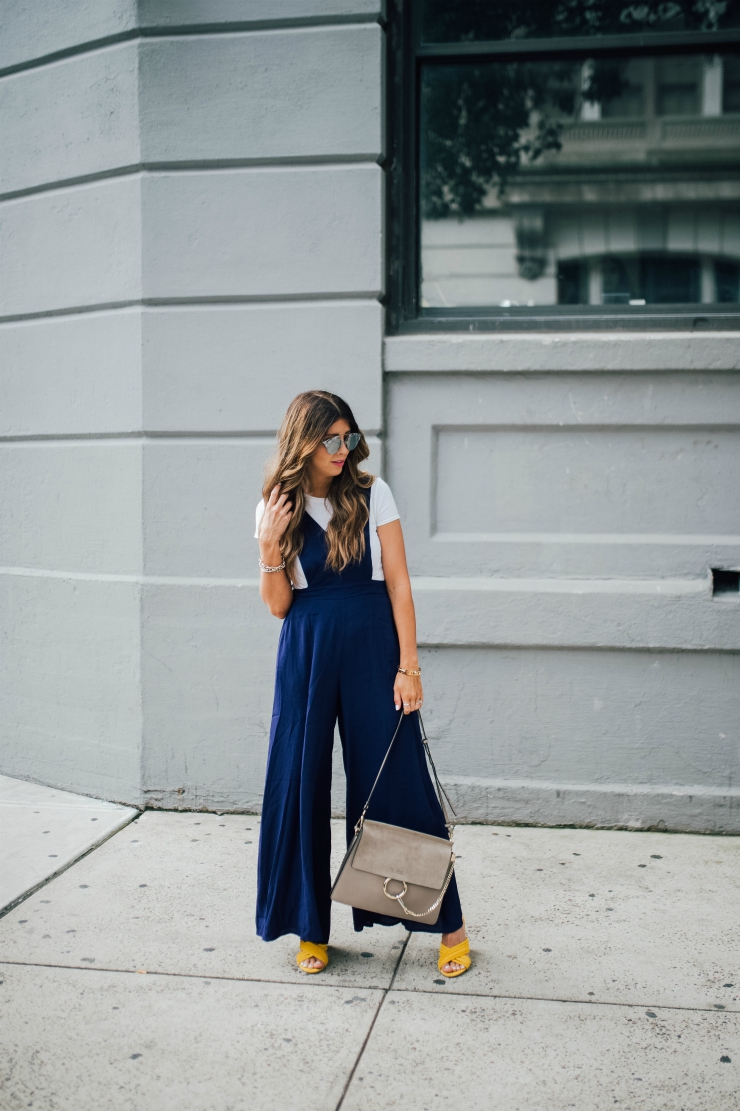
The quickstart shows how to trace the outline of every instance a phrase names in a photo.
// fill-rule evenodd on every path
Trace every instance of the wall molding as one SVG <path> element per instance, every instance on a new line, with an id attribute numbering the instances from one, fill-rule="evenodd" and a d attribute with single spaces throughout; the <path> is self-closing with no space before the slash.
<path id="1" fill-rule="evenodd" d="M 740 370 L 740 345 L 737 332 L 726 331 L 646 332 L 629 332 L 616 330 L 607 332 L 557 333 L 436 334 L 387 337 L 384 346 L 384 368 L 387 374 L 482 374 L 560 373 L 564 374 L 686 372 L 734 372 Z"/>
<path id="2" fill-rule="evenodd" d="M 91 53 L 126 42 L 154 38 L 170 37 L 213 36 L 243 32 L 286 31 L 327 27 L 364 25 L 375 26 L 383 22 L 380 12 L 374 18 L 363 11 L 344 15 L 318 15 L 314 16 L 252 20 L 237 20 L 189 25 L 179 24 L 158 26 L 144 23 L 124 31 L 73 45 L 0 68 L 0 79 L 22 72 L 40 68 L 74 57 Z"/>
<path id="3" fill-rule="evenodd" d="M 195 307 L 204 306 L 224 306 L 315 303 L 361 301 L 377 303 L 379 299 L 374 291 L 347 291 L 339 293 L 332 292 L 256 295 L 232 295 L 201 297 L 165 298 L 142 298 L 94 304 L 70 306 L 57 309 L 42 310 L 26 313 L 0 316 L 0 325 L 20 323 L 46 319 L 117 311 L 130 309 Z"/>
<path id="4" fill-rule="evenodd" d="M 418 640 L 420 648 L 450 648 L 611 649 L 641 651 L 740 651 L 740 596 L 712 597 L 710 578 L 660 580 L 614 579 L 453 579 L 423 577 L 411 579 L 417 612 Z"/>
<path id="5" fill-rule="evenodd" d="M 213 172 L 237 169 L 256 169 L 320 167 L 353 164 L 377 165 L 382 163 L 384 156 L 368 152 L 350 154 L 308 155 L 224 159 L 207 159 L 155 162 L 140 162 L 111 168 L 69 178 L 44 182 L 17 190 L 0 193 L 0 203 L 45 193 L 117 178 L 158 173 L 185 173 L 199 171 Z"/>
<path id="6" fill-rule="evenodd" d="M 634 787 L 627 785 L 596 786 L 499 780 L 470 777 L 447 778 L 443 774 L 442 781 L 457 811 L 456 824 L 526 825 L 530 826 L 617 829 L 635 832 L 660 831 L 740 836 L 740 791 L 680 786 Z M 205 788 L 163 788 L 144 789 L 141 805 L 146 809 L 187 810 L 261 814 L 262 793 L 245 792 L 242 798 Z M 346 814 L 339 803 L 332 808 L 332 818 L 343 818 Z"/>
<path id="7" fill-rule="evenodd" d="M 521 824 L 547 826 L 573 826 L 602 829 L 653 830 L 677 832 L 740 835 L 740 790 L 681 786 L 579 785 L 462 777 L 450 778 L 442 776 L 461 823 Z"/>
<path id="8" fill-rule="evenodd" d="M 712 597 L 709 579 L 655 580 L 479 579 L 412 577 L 418 624 L 418 644 L 421 649 L 457 648 L 470 649 L 592 650 L 597 649 L 657 652 L 740 652 L 740 596 Z M 135 584 L 142 589 L 162 587 L 197 590 L 231 589 L 258 592 L 258 578 L 153 575 L 140 573 L 94 572 L 9 566 L 0 568 L 0 576 L 50 579 L 74 582 Z"/>

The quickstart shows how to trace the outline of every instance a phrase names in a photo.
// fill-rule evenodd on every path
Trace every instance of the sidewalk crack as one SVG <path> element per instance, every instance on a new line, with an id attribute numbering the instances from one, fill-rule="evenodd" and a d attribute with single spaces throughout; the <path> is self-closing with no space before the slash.
<path id="1" fill-rule="evenodd" d="M 88 848 L 31 887 L 6 905 L 0 906 L 0 920 L 17 908 L 25 901 L 101 847 L 109 840 L 125 829 L 142 816 L 143 811 L 137 811 L 121 825 L 110 831 Z"/>
<path id="2" fill-rule="evenodd" d="M 340 1111 L 351 1084 L 372 1034 L 377 1020 L 386 998 L 392 989 L 412 933 L 407 932 L 404 940 L 388 986 L 384 988 L 372 1019 L 353 1066 L 344 1085 L 340 1098 L 334 1111 Z"/>

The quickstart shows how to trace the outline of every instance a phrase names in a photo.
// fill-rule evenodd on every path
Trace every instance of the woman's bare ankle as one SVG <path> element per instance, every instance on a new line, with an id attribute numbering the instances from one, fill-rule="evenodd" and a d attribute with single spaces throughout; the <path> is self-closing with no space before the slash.
<path id="1" fill-rule="evenodd" d="M 464 924 L 456 931 L 442 935 L 441 941 L 448 949 L 458 944 L 465 940 L 467 936 L 465 924 Z"/>

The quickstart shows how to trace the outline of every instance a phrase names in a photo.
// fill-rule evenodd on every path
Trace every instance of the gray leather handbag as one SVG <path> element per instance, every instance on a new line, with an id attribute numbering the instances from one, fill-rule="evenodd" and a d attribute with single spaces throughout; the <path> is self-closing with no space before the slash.
<path id="1" fill-rule="evenodd" d="M 451 803 L 438 778 L 420 714 L 419 721 L 424 749 L 432 770 L 439 800 L 448 832 L 448 838 L 441 838 L 406 828 L 366 819 L 367 810 L 400 728 L 404 716 L 402 712 L 397 726 L 355 829 L 355 835 L 347 851 L 331 891 L 332 900 L 375 913 L 414 920 L 432 925 L 437 922 L 442 901 L 453 874 L 455 858 L 452 848 L 453 825 L 449 822 L 443 796 L 454 813 Z"/>

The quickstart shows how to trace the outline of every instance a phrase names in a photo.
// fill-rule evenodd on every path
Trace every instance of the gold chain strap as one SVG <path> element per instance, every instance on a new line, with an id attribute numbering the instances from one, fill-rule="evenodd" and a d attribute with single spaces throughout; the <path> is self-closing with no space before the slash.
<path id="1" fill-rule="evenodd" d="M 416 918 L 422 918 L 431 913 L 441 902 L 451 881 L 454 870 L 455 857 L 453 853 L 451 860 L 450 865 L 444 885 L 438 897 L 435 901 L 426 911 L 419 913 L 414 912 L 407 908 L 403 902 L 403 895 L 389 897 L 394 898 L 407 915 Z"/>

